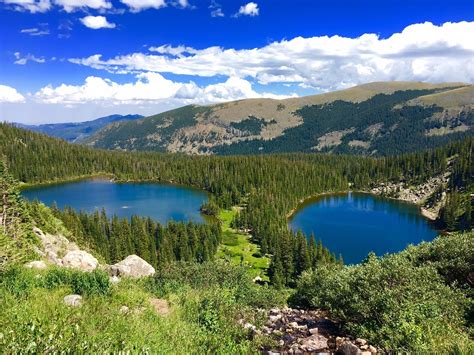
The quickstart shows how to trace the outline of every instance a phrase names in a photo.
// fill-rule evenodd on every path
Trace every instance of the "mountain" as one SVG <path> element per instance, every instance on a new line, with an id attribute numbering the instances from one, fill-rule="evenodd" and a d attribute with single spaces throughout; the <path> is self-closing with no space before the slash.
<path id="1" fill-rule="evenodd" d="M 14 123 L 18 127 L 38 132 L 54 137 L 61 138 L 70 142 L 79 143 L 110 123 L 134 120 L 144 117 L 140 115 L 121 115 L 115 114 L 84 122 L 74 123 L 43 124 L 39 125 L 26 125 L 18 123 Z"/>
<path id="2" fill-rule="evenodd" d="M 474 85 L 459 83 L 448 83 L 434 84 L 415 82 L 375 82 L 339 91 L 304 97 L 281 100 L 267 99 L 249 99 L 206 106 L 187 106 L 134 121 L 114 123 L 105 127 L 85 140 L 86 144 L 100 148 L 126 150 L 145 150 L 177 152 L 192 154 L 244 154 L 290 152 L 330 152 L 380 156 L 408 152 L 438 146 L 473 133 L 474 121 Z"/>

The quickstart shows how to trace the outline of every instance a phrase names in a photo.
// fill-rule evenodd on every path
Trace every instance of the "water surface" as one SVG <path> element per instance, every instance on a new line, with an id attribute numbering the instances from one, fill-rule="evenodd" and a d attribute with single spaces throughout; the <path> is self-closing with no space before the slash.
<path id="1" fill-rule="evenodd" d="M 409 244 L 417 244 L 423 241 L 430 241 L 436 237 L 438 233 L 421 214 L 416 205 L 363 193 L 341 194 L 327 195 L 305 202 L 290 219 L 289 226 L 294 231 L 301 230 L 309 236 L 313 232 L 317 240 L 321 239 L 324 246 L 337 255 L 341 254 L 346 264 L 361 262 L 371 250 L 379 255 L 401 251 Z"/>
<path id="2" fill-rule="evenodd" d="M 150 183 L 116 183 L 106 180 L 98 179 L 84 180 L 83 181 L 38 187 L 24 190 L 21 194 L 30 200 L 37 199 L 50 207 L 55 201 L 59 208 L 70 206 L 77 210 L 92 212 L 97 209 L 105 208 L 108 215 L 116 214 L 121 217 L 129 217 L 133 215 L 148 216 L 164 224 L 171 220 L 178 221 L 184 221 L 205 222 L 199 211 L 201 204 L 208 199 L 207 192 L 187 187 L 166 184 Z"/>

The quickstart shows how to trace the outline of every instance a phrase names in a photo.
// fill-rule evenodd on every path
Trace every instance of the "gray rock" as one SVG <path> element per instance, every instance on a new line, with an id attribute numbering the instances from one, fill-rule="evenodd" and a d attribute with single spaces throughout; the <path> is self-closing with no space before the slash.
<path id="1" fill-rule="evenodd" d="M 377 352 L 377 350 L 374 346 L 370 345 L 369 345 L 368 349 L 372 354 L 376 354 Z"/>
<path id="2" fill-rule="evenodd" d="M 87 252 L 80 250 L 72 250 L 67 253 L 62 259 L 62 263 L 64 267 L 73 268 L 78 269 L 84 271 L 91 271 L 97 268 L 99 264 L 96 258 Z"/>
<path id="3" fill-rule="evenodd" d="M 277 314 L 279 315 L 270 315 L 269 317 L 269 321 L 273 323 L 274 323 L 281 319 L 282 318 L 281 314 Z"/>
<path id="4" fill-rule="evenodd" d="M 356 355 L 360 352 L 359 351 L 358 347 L 351 343 L 344 343 L 337 349 L 336 354 L 339 355 Z"/>
<path id="5" fill-rule="evenodd" d="M 356 338 L 355 341 L 356 344 L 359 345 L 365 345 L 367 344 L 367 340 L 360 338 Z"/>
<path id="6" fill-rule="evenodd" d="M 72 307 L 78 307 L 82 305 L 82 296 L 75 294 L 71 295 L 68 295 L 63 298 L 65 304 Z"/>
<path id="7" fill-rule="evenodd" d="M 310 330 L 309 328 L 309 333 L 312 335 L 318 334 L 318 330 L 319 332 L 318 328 L 311 328 Z"/>
<path id="8" fill-rule="evenodd" d="M 114 276 L 118 276 L 118 275 L 127 277 L 136 278 L 144 277 L 153 275 L 155 273 L 155 269 L 151 265 L 141 258 L 136 255 L 130 255 L 123 260 L 116 264 L 111 266 L 110 269 L 112 272 L 116 272 L 119 274 Z"/>
<path id="9" fill-rule="evenodd" d="M 26 269 L 27 268 L 42 270 L 46 269 L 47 267 L 46 263 L 43 261 L 32 261 L 25 264 Z"/>

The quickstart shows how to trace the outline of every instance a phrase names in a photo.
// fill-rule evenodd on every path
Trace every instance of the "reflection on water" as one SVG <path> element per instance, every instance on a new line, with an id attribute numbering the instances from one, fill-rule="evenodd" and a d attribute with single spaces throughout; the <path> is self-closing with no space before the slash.
<path id="1" fill-rule="evenodd" d="M 81 210 L 92 212 L 97 209 L 105 208 L 106 212 L 110 215 L 116 214 L 121 217 L 129 217 L 133 215 L 148 216 L 162 223 L 166 223 L 170 220 L 179 221 L 205 222 L 199 211 L 202 202 L 207 201 L 207 193 L 200 190 L 175 185 L 148 183 L 115 183 L 105 180 L 93 179 L 76 182 L 28 189 L 21 193 L 30 200 L 37 199 L 48 205 L 52 205 L 55 201 L 59 208 L 69 206 Z"/>
<path id="2" fill-rule="evenodd" d="M 430 241 L 437 235 L 437 231 L 432 228 L 428 222 L 421 214 L 417 206 L 399 201 L 361 193 L 325 195 L 305 202 L 291 218 L 289 224 L 290 228 L 295 231 L 300 229 L 308 235 L 314 233 L 317 239 L 321 239 L 324 245 L 337 255 L 341 253 L 346 263 L 357 263 L 364 259 L 367 254 L 372 251 L 379 255 L 400 251 L 410 244 L 417 244 L 422 241 Z"/>

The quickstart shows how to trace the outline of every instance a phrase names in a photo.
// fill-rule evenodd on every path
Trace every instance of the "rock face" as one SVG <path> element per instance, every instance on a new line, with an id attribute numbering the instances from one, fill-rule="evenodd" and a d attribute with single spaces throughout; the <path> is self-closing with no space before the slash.
<path id="1" fill-rule="evenodd" d="M 149 264 L 144 260 L 136 255 L 129 255 L 128 257 L 118 263 L 111 265 L 109 269 L 112 276 L 120 276 L 136 278 L 144 277 L 153 275 L 155 273 L 155 269 Z"/>
<path id="2" fill-rule="evenodd" d="M 64 303 L 69 306 L 74 307 L 78 307 L 82 305 L 82 296 L 74 294 L 72 295 L 68 295 L 64 297 Z"/>
<path id="3" fill-rule="evenodd" d="M 46 263 L 43 261 L 32 261 L 25 264 L 26 269 L 27 268 L 42 270 L 47 268 L 47 267 Z"/>
<path id="4" fill-rule="evenodd" d="M 98 264 L 99 264 L 96 258 L 90 254 L 82 250 L 74 250 L 68 252 L 62 259 L 62 265 L 65 267 L 79 269 L 83 271 L 91 271 L 97 268 Z"/>

